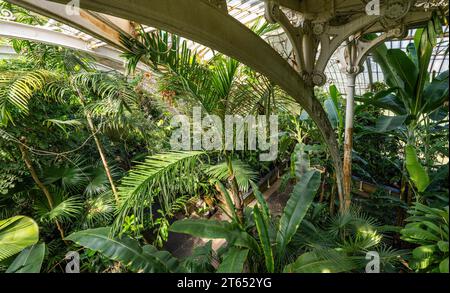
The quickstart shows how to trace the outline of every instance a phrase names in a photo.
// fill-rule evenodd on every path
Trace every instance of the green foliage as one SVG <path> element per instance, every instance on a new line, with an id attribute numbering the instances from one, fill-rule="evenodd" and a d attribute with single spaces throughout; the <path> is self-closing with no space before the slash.
<path id="1" fill-rule="evenodd" d="M 211 273 L 215 271 L 215 269 L 212 264 L 215 259 L 216 259 L 214 250 L 212 248 L 212 241 L 209 241 L 203 246 L 196 247 L 193 251 L 192 254 L 187 257 L 181 262 L 181 266 L 185 268 L 185 272 L 190 273 Z"/>
<path id="2" fill-rule="evenodd" d="M 25 249 L 16 257 L 11 265 L 7 269 L 6 273 L 40 273 L 42 265 L 45 255 L 45 244 L 36 244 L 29 247 Z"/>
<path id="3" fill-rule="evenodd" d="M 168 252 L 158 251 L 155 247 L 148 245 L 141 247 L 137 241 L 131 238 L 126 237 L 120 238 L 109 238 L 110 232 L 110 228 L 97 228 L 88 230 L 76 232 L 68 236 L 67 239 L 92 250 L 100 252 L 109 258 L 119 261 L 133 272 L 154 273 L 160 273 L 164 272 L 169 273 L 179 272 L 180 270 L 178 261 L 171 256 Z"/>
<path id="4" fill-rule="evenodd" d="M 285 262 L 285 252 L 287 246 L 291 241 L 293 236 L 297 231 L 302 220 L 311 204 L 320 184 L 320 175 L 317 170 L 307 169 L 305 173 L 300 177 L 298 182 L 292 193 L 278 225 L 273 232 L 273 225 L 266 202 L 253 183 L 253 187 L 258 204 L 252 210 L 254 223 L 247 217 L 243 226 L 238 221 L 232 203 L 228 204 L 232 211 L 232 222 L 209 220 L 183 220 L 175 222 L 170 228 L 170 231 L 175 232 L 189 234 L 198 237 L 213 239 L 226 239 L 228 244 L 224 260 L 228 272 L 232 264 L 238 266 L 238 271 L 242 271 L 242 265 L 246 259 L 235 260 L 239 256 L 246 256 L 250 262 L 250 256 L 258 258 L 262 258 L 265 265 L 265 269 L 269 272 L 281 271 L 280 270 Z M 252 233 L 247 226 L 256 227 L 256 234 Z M 250 249 L 249 253 L 241 248 Z M 230 203 L 232 198 L 226 196 Z M 228 194 L 224 189 L 224 195 Z"/>
<path id="5" fill-rule="evenodd" d="M 186 205 L 189 199 L 189 196 L 183 196 L 178 198 L 170 204 L 170 209 L 166 212 L 160 209 L 157 211 L 160 216 L 154 222 L 152 226 L 154 229 L 154 233 L 156 236 L 154 243 L 155 246 L 161 248 L 168 239 L 169 233 L 169 225 L 170 227 L 169 219 L 173 217 L 178 212 L 182 210 Z"/>
<path id="6" fill-rule="evenodd" d="M 17 111 L 23 115 L 27 115 L 29 111 L 29 106 L 28 108 L 29 101 L 36 93 L 48 87 L 48 83 L 54 80 L 56 77 L 54 73 L 44 70 L 37 70 L 37 71 L 21 73 L 16 72 L 13 74 L 0 72 L 0 120 L 3 125 L 6 125 L 9 121 L 13 122 L 14 118 L 12 116 L 11 111 Z"/>
<path id="7" fill-rule="evenodd" d="M 424 167 L 420 163 L 419 159 L 418 159 L 416 151 L 413 146 L 409 145 L 405 147 L 406 156 L 405 161 L 406 159 L 406 167 L 411 179 L 414 183 L 416 187 L 419 192 L 424 192 L 430 183 L 429 177 Z"/>
<path id="8" fill-rule="evenodd" d="M 33 219 L 23 216 L 18 216 L 3 220 L 0 221 L 0 262 L 20 252 L 25 248 L 29 246 L 37 243 L 39 239 L 39 228 L 37 224 Z"/>
<path id="9" fill-rule="evenodd" d="M 116 218 L 115 232 L 121 224 L 130 211 L 137 217 L 138 221 L 142 222 L 144 207 L 150 208 L 156 198 L 166 212 L 170 209 L 170 205 L 177 197 L 178 193 L 192 193 L 195 189 L 194 183 L 195 173 L 194 173 L 199 157 L 205 153 L 199 151 L 194 151 L 190 152 L 177 152 L 163 153 L 148 157 L 144 162 L 137 165 L 122 179 L 119 189 L 121 203 L 119 209 L 119 214 Z"/>
<path id="10" fill-rule="evenodd" d="M 34 207 L 37 216 L 41 222 L 48 223 L 56 221 L 60 222 L 64 222 L 68 223 L 79 217 L 83 209 L 83 200 L 79 197 L 71 197 L 63 191 L 58 189 L 53 189 L 52 192 L 53 207 L 50 207 L 46 199 L 41 197 L 36 203 Z"/>
<path id="11" fill-rule="evenodd" d="M 320 173 L 315 170 L 310 170 L 301 177 L 299 181 L 295 186 L 293 191 L 287 203 L 280 220 L 280 226 L 277 232 L 277 252 L 280 256 L 284 252 L 287 245 L 291 240 L 297 230 L 313 200 L 321 182 Z"/>
<path id="12" fill-rule="evenodd" d="M 232 247 L 224 254 L 222 262 L 217 270 L 217 273 L 240 273 L 243 271 L 245 262 L 246 259 L 249 251 L 248 249 L 241 249 L 236 247 Z"/>
<path id="13" fill-rule="evenodd" d="M 303 254 L 299 256 L 297 260 L 293 263 L 286 266 L 284 270 L 285 273 L 338 273 L 350 271 L 355 268 L 354 262 L 349 259 L 345 253 L 334 250 L 328 249 L 330 250 L 321 250 L 309 252 Z"/>
<path id="14" fill-rule="evenodd" d="M 448 206 L 442 209 L 428 207 L 419 203 L 414 203 L 416 204 L 407 211 L 411 215 L 405 220 L 409 223 L 401 231 L 402 239 L 408 242 L 418 245 L 412 252 L 412 258 L 409 264 L 415 271 L 428 272 L 434 272 L 449 273 L 448 263 L 449 253 L 449 210 Z"/>
<path id="15" fill-rule="evenodd" d="M 257 173 L 253 170 L 245 163 L 240 160 L 234 159 L 236 160 L 232 160 L 233 174 L 235 177 L 240 191 L 247 192 L 249 188 L 251 183 L 257 179 Z M 222 181 L 228 179 L 230 175 L 228 167 L 227 162 L 221 162 L 223 163 L 216 164 L 212 166 L 205 166 L 205 171 L 204 169 L 205 174 L 215 179 Z"/>

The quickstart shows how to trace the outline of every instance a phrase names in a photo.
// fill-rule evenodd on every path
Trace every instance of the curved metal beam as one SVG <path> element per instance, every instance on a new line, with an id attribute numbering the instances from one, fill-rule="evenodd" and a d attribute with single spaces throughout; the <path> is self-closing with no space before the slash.
<path id="1" fill-rule="evenodd" d="M 14 58 L 15 54 L 16 56 L 17 54 L 14 49 L 10 46 L 0 45 L 0 59 L 7 59 Z"/>
<path id="2" fill-rule="evenodd" d="M 94 56 L 109 59 L 122 64 L 125 62 L 121 56 L 121 51 L 107 47 L 101 47 L 94 49 L 90 49 L 89 43 L 79 38 L 43 28 L 19 23 L 0 20 L 0 36 L 8 38 L 20 39 L 60 46 L 88 53 Z"/>
<path id="3" fill-rule="evenodd" d="M 66 9 L 66 5 L 43 0 L 9 0 L 7 1 L 40 14 L 56 20 L 71 26 L 113 46 L 120 49 L 124 49 L 124 48 L 120 41 L 120 33 L 131 35 L 134 30 L 129 21 L 80 9 L 80 15 L 68 15 Z M 66 3 L 70 1 L 65 1 Z"/>
<path id="4" fill-rule="evenodd" d="M 26 40 L 53 45 L 56 45 L 75 50 L 87 53 L 95 57 L 98 62 L 109 68 L 122 69 L 124 68 L 124 60 L 121 56 L 122 52 L 116 49 L 105 46 L 94 48 L 90 48 L 89 43 L 79 38 L 50 30 L 41 27 L 37 27 L 19 23 L 0 20 L 0 36 L 8 38 Z M 141 63 L 138 65 L 138 69 L 141 70 L 148 71 L 149 67 Z"/>

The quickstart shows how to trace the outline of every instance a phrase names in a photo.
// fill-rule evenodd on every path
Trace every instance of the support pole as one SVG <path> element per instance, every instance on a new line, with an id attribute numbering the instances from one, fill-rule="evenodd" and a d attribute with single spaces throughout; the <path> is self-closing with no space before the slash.
<path id="1" fill-rule="evenodd" d="M 354 107 L 355 84 L 357 73 L 347 73 L 347 89 L 346 110 L 345 131 L 344 154 L 344 160 L 343 164 L 344 174 L 344 189 L 345 203 L 344 207 L 346 211 L 350 207 L 351 201 L 351 195 L 352 173 L 352 160 L 353 138 Z"/>

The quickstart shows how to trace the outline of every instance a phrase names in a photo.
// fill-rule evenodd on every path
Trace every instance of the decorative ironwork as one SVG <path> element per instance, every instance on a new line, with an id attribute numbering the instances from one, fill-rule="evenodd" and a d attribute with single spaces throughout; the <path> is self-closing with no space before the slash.
<path id="1" fill-rule="evenodd" d="M 16 19 L 16 18 L 12 12 L 6 9 L 1 9 L 0 12 L 0 20 L 12 21 Z"/>

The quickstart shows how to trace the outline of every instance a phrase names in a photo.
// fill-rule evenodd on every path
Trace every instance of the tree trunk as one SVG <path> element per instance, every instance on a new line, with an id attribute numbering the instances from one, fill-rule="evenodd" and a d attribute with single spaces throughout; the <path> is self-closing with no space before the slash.
<path id="1" fill-rule="evenodd" d="M 85 110 L 85 114 L 88 125 L 89 128 L 93 137 L 103 165 L 108 179 L 117 205 L 119 204 L 119 196 L 111 174 L 110 168 L 106 158 L 106 156 L 104 152 L 103 147 L 97 135 L 97 131 L 93 122 L 92 117 L 88 112 L 89 111 Z M 79 89 L 76 89 L 78 94 L 79 99 L 82 106 L 85 108 L 85 101 L 84 97 Z"/>
<path id="2" fill-rule="evenodd" d="M 46 186 L 42 183 L 37 174 L 35 170 L 29 157 L 27 149 L 25 147 L 26 139 L 27 138 L 23 137 L 20 139 L 19 148 L 22 155 L 22 158 L 34 181 L 39 188 L 44 194 L 45 195 L 50 209 L 52 210 L 54 207 L 54 205 L 52 197 L 49 191 Z M 58 230 L 61 236 L 62 240 L 64 240 L 64 232 L 62 227 L 58 221 L 55 221 Z"/>
<path id="3" fill-rule="evenodd" d="M 346 110 L 345 131 L 344 154 L 343 170 L 344 172 L 344 192 L 345 202 L 344 209 L 347 210 L 349 209 L 351 202 L 351 195 L 352 173 L 352 160 L 353 138 L 354 107 L 355 82 L 356 78 L 356 74 L 349 73 L 347 76 L 348 79 L 347 84 L 348 91 L 346 101 Z"/>

